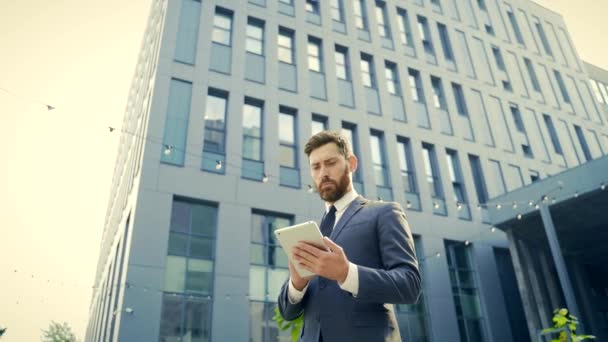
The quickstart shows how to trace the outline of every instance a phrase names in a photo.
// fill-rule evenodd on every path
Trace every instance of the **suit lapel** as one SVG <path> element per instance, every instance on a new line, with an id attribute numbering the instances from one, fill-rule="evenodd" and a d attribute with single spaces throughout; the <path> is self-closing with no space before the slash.
<path id="1" fill-rule="evenodd" d="M 359 196 L 354 200 L 353 200 L 340 219 L 330 235 L 331 241 L 336 241 L 336 239 L 352 216 L 360 210 L 367 202 L 367 200 L 361 196 Z"/>

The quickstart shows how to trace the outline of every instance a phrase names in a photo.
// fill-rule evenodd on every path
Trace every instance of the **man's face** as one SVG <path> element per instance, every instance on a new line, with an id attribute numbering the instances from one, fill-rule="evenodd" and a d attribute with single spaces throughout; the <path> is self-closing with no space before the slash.
<path id="1" fill-rule="evenodd" d="M 352 188 L 352 172 L 356 169 L 357 163 L 356 157 L 351 156 L 348 160 L 340 153 L 336 144 L 332 142 L 324 145 L 314 150 L 310 154 L 309 159 L 311 170 L 311 174 L 317 191 L 322 199 L 327 202 L 333 203 L 339 199 Z"/>

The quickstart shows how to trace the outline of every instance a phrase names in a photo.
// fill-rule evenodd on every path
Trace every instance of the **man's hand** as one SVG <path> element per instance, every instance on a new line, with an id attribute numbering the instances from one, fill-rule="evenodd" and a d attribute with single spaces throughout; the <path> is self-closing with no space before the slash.
<path id="1" fill-rule="evenodd" d="M 329 279 L 338 281 L 341 285 L 345 281 L 348 273 L 349 263 L 341 247 L 333 242 L 327 236 L 323 239 L 331 251 L 325 251 L 314 246 L 301 241 L 295 247 L 293 253 L 296 261 L 304 268 L 316 274 Z"/>
<path id="2" fill-rule="evenodd" d="M 301 291 L 302 291 L 309 281 L 314 276 L 302 277 L 300 276 L 295 268 L 291 262 L 289 262 L 288 265 L 289 267 L 290 277 L 292 284 L 296 290 Z"/>

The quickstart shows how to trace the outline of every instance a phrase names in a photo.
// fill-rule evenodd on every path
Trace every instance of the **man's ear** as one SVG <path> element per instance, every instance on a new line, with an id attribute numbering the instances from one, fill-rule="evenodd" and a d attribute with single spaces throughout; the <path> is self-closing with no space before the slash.
<path id="1" fill-rule="evenodd" d="M 349 171 L 354 173 L 356 171 L 358 164 L 358 160 L 356 156 L 355 155 L 351 155 L 347 160 L 349 165 Z"/>

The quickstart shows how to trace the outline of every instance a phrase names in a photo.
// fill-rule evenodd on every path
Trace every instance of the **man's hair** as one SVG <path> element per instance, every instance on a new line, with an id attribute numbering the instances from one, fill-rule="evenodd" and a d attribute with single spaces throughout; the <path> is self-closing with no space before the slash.
<path id="1" fill-rule="evenodd" d="M 334 143 L 337 145 L 339 153 L 348 159 L 352 156 L 352 152 L 351 147 L 347 139 L 337 131 L 321 131 L 310 138 L 306 144 L 304 151 L 308 157 L 310 157 L 311 152 L 320 147 L 325 145 L 329 143 Z"/>

